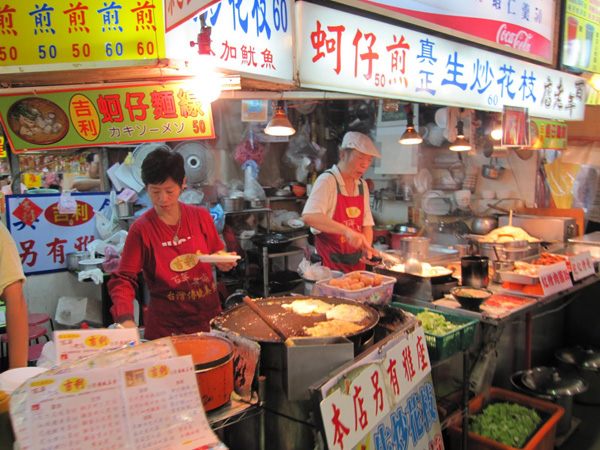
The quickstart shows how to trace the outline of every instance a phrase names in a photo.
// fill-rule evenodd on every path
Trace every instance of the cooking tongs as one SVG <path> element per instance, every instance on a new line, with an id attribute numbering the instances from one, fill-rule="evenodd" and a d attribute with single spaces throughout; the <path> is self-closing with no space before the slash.
<path id="1" fill-rule="evenodd" d="M 376 249 L 370 246 L 366 246 L 367 250 L 373 253 L 375 256 L 371 258 L 371 261 L 376 262 L 380 260 L 383 265 L 388 269 L 399 264 L 402 264 L 402 260 L 398 257 L 382 251 Z"/>

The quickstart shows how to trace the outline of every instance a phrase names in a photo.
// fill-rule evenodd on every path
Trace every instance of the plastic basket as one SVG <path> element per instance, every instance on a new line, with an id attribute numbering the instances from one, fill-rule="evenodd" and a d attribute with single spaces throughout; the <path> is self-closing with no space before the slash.
<path id="1" fill-rule="evenodd" d="M 394 284 L 397 280 L 393 277 L 382 275 L 382 284 L 375 287 L 366 287 L 362 289 L 354 290 L 350 290 L 342 289 L 338 287 L 329 285 L 329 280 L 322 280 L 317 282 L 316 285 L 319 295 L 343 298 L 364 302 L 368 302 L 376 304 L 385 304 L 391 302 Z M 362 275 L 374 278 L 377 274 L 365 271 L 355 271 Z M 351 274 L 346 274 L 343 278 L 349 277 Z"/>
<path id="2" fill-rule="evenodd" d="M 460 326 L 445 335 L 436 335 L 425 332 L 425 336 L 427 343 L 430 359 L 440 361 L 445 359 L 460 351 L 466 350 L 473 344 L 478 320 L 466 318 L 461 316 L 436 310 L 398 303 L 392 303 L 392 306 L 400 308 L 415 315 L 424 311 L 430 311 L 442 315 L 447 321 Z"/>
<path id="3" fill-rule="evenodd" d="M 558 421 L 564 415 L 564 409 L 560 406 L 553 403 L 502 389 L 492 387 L 490 390 L 490 400 L 499 400 L 517 404 L 531 408 L 550 416 L 529 439 L 522 450 L 554 450 L 554 445 Z M 516 450 L 515 448 L 479 435 L 469 431 L 468 436 L 468 446 L 469 450 Z M 450 435 L 452 444 L 451 448 L 461 448 L 462 426 L 459 421 L 451 425 L 448 430 Z M 482 395 L 472 399 L 469 403 L 469 408 L 472 415 L 477 413 L 482 409 L 484 400 Z"/>

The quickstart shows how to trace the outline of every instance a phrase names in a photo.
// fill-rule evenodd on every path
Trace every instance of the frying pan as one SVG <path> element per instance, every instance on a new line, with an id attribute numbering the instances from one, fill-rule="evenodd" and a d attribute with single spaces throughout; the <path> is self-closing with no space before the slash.
<path id="1" fill-rule="evenodd" d="M 288 237 L 282 234 L 278 233 L 267 233 L 265 234 L 254 235 L 251 239 L 254 245 L 261 249 L 266 247 L 269 253 L 276 253 L 284 251 L 292 242 L 299 239 L 308 237 L 307 233 L 302 235 L 292 237 Z"/>
<path id="2" fill-rule="evenodd" d="M 378 313 L 371 307 L 359 302 L 348 299 L 316 296 L 290 296 L 286 297 L 272 297 L 265 299 L 256 299 L 255 303 L 288 338 L 302 337 L 309 337 L 304 328 L 313 326 L 318 322 L 327 320 L 325 314 L 307 316 L 295 313 L 290 309 L 283 308 L 282 304 L 291 304 L 294 300 L 315 299 L 334 305 L 343 304 L 358 306 L 367 312 L 367 317 L 358 323 L 362 328 L 344 337 L 350 338 L 364 333 L 375 327 L 379 319 Z M 282 343 L 281 339 L 246 303 L 233 306 L 212 319 L 210 327 L 225 331 L 230 331 L 252 340 L 262 343 Z"/>

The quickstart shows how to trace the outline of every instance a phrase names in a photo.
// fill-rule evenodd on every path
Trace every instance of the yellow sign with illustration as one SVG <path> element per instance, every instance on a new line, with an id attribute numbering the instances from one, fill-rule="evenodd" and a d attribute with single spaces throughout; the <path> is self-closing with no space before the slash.
<path id="1" fill-rule="evenodd" d="M 157 85 L 126 85 L 103 88 L 81 89 L 66 89 L 40 93 L 34 92 L 0 95 L 0 117 L 12 149 L 16 153 L 32 150 L 147 142 L 214 138 L 214 132 L 211 105 L 200 101 L 194 92 L 195 87 L 193 83 L 180 82 Z"/>
<path id="2" fill-rule="evenodd" d="M 9 0 L 0 7 L 0 73 L 21 73 L 26 65 L 72 64 L 79 68 L 89 68 L 123 66 L 125 61 L 136 60 L 155 60 L 165 57 L 164 17 L 163 0 L 122 0 L 118 2 L 100 2 L 88 0 L 73 2 L 40 2 L 33 0 Z"/>

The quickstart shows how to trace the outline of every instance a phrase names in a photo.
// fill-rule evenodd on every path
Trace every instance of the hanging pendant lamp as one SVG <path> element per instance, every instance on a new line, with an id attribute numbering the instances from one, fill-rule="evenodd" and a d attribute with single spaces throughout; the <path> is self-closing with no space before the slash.
<path id="1" fill-rule="evenodd" d="M 265 133 L 272 136 L 289 136 L 295 134 L 296 131 L 291 124 L 285 113 L 283 101 L 277 101 L 277 107 L 274 113 L 272 118 L 267 125 L 264 130 Z"/>
<path id="2" fill-rule="evenodd" d="M 405 105 L 405 109 L 407 116 L 407 127 L 405 131 L 399 140 L 399 143 L 405 145 L 414 145 L 419 144 L 423 142 L 422 138 L 414 126 L 414 115 L 411 104 Z"/>

